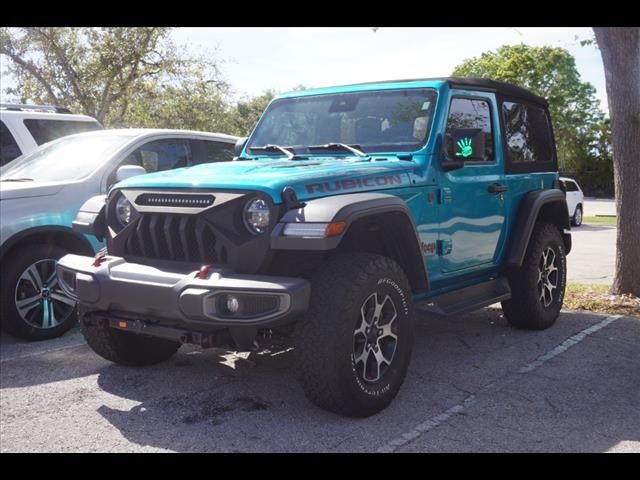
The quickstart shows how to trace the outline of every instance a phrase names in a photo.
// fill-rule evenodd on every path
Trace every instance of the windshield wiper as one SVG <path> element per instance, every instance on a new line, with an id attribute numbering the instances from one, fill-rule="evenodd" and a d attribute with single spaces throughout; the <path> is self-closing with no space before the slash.
<path id="1" fill-rule="evenodd" d="M 304 157 L 300 157 L 294 152 L 288 148 L 273 144 L 268 144 L 263 146 L 256 146 L 248 147 L 252 150 L 280 151 L 286 155 L 288 160 L 293 160 L 297 158 L 306 158 Z"/>
<path id="2" fill-rule="evenodd" d="M 34 179 L 32 178 L 8 178 L 4 179 L 0 179 L 0 181 L 4 181 L 9 182 L 9 181 L 20 182 L 34 181 Z"/>
<path id="3" fill-rule="evenodd" d="M 341 143 L 328 143 L 324 145 L 314 145 L 307 147 L 309 150 L 318 149 L 329 149 L 333 150 L 338 149 L 342 149 L 347 150 L 355 154 L 360 157 L 367 157 L 368 155 L 359 149 L 347 144 Z"/>

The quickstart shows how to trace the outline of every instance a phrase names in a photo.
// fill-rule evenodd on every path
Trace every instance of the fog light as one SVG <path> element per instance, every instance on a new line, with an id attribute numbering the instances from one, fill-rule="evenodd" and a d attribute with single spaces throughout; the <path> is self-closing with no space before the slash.
<path id="1" fill-rule="evenodd" d="M 208 317 L 220 320 L 227 319 L 237 321 L 268 318 L 277 314 L 288 310 L 291 302 L 288 294 L 284 293 L 260 293 L 238 292 L 221 292 L 205 298 L 203 307 L 203 311 Z"/>
<path id="2" fill-rule="evenodd" d="M 239 300 L 235 296 L 229 295 L 226 299 L 226 308 L 229 313 L 234 314 L 238 312 L 239 310 L 240 305 Z"/>

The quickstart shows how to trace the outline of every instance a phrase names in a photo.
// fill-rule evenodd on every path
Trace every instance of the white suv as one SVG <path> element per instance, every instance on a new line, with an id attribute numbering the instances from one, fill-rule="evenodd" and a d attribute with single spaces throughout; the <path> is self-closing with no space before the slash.
<path id="1" fill-rule="evenodd" d="M 584 195 L 579 185 L 574 179 L 563 177 L 559 180 L 564 184 L 566 193 L 566 198 L 568 209 L 572 224 L 575 226 L 579 226 L 582 224 L 584 211 L 583 209 L 584 201 Z"/>
<path id="2" fill-rule="evenodd" d="M 23 105 L 1 103 L 0 108 L 0 166 L 5 164 L 21 155 L 31 152 L 40 145 L 64 136 L 82 132 L 103 129 L 102 125 L 95 119 L 89 116 L 73 114 L 68 108 L 53 106 Z"/>

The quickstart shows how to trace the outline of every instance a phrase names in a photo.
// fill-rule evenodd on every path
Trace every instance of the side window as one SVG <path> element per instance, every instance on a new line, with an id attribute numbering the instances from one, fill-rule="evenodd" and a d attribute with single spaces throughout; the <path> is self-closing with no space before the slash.
<path id="1" fill-rule="evenodd" d="M 143 145 L 132 152 L 123 160 L 117 166 L 109 176 L 107 183 L 109 187 L 117 182 L 115 179 L 117 170 L 120 166 L 127 165 L 138 165 L 144 167 L 147 173 L 150 173 L 189 166 L 191 161 L 191 149 L 189 140 L 185 139 L 163 139 L 150 142 Z"/>
<path id="2" fill-rule="evenodd" d="M 494 157 L 493 140 L 490 105 L 488 101 L 465 98 L 454 98 L 451 102 L 447 121 L 446 134 L 446 141 L 448 156 L 452 159 L 470 161 L 492 161 Z"/>
<path id="3" fill-rule="evenodd" d="M 85 121 L 55 120 L 47 119 L 24 119 L 23 123 L 34 139 L 37 144 L 40 145 L 64 136 L 82 132 L 98 130 L 102 128 L 96 121 Z"/>
<path id="4" fill-rule="evenodd" d="M 524 103 L 505 101 L 502 105 L 502 113 L 505 132 L 505 139 L 507 155 L 507 170 L 516 171 L 535 171 L 551 169 L 555 169 L 554 149 L 550 121 L 545 110 L 540 107 Z M 571 185 L 567 182 L 568 190 Z"/>
<path id="5" fill-rule="evenodd" d="M 566 188 L 567 192 L 573 192 L 578 191 L 577 185 L 574 182 L 570 181 L 565 181 Z"/>
<path id="6" fill-rule="evenodd" d="M 4 122 L 0 121 L 0 165 L 3 165 L 16 158 L 22 154 L 13 136 Z"/>
<path id="7" fill-rule="evenodd" d="M 191 159 L 191 150 L 189 141 L 185 139 L 163 139 L 150 142 L 140 147 L 130 154 L 123 164 L 135 164 L 143 166 L 148 173 L 167 170 L 189 166 Z"/>
<path id="8" fill-rule="evenodd" d="M 192 164 L 196 165 L 204 163 L 210 163 L 227 161 L 231 161 L 234 156 L 234 144 L 216 141 L 202 140 L 191 140 Z"/>

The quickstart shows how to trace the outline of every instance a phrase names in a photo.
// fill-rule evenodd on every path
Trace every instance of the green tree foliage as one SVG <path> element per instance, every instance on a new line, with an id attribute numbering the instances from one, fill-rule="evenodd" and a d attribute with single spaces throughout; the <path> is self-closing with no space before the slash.
<path id="1" fill-rule="evenodd" d="M 221 93 L 217 87 L 196 75 L 192 78 L 185 78 L 176 84 L 150 83 L 144 87 L 145 95 L 131 97 L 126 113 L 110 125 L 139 128 L 167 128 L 229 133 L 234 133 L 232 119 L 235 109 L 229 105 L 225 95 Z"/>
<path id="2" fill-rule="evenodd" d="M 171 42 L 171 28 L 90 28 L 30 27 L 25 28 L 0 28 L 0 54 L 7 56 L 6 70 L 16 82 L 14 86 L 4 86 L 4 91 L 22 103 L 53 104 L 69 107 L 75 112 L 93 116 L 107 127 L 172 128 L 219 132 L 247 137 L 265 108 L 277 93 L 271 89 L 255 97 L 232 101 L 229 87 L 223 80 L 215 58 L 189 55 L 184 47 Z M 293 90 L 304 90 L 306 86 L 298 85 Z"/>
<path id="3" fill-rule="evenodd" d="M 276 94 L 275 90 L 267 90 L 262 95 L 247 99 L 242 100 L 237 103 L 231 117 L 231 121 L 232 127 L 230 131 L 239 136 L 248 136 L 257 122 L 260 116 L 266 107 Z"/>
<path id="4" fill-rule="evenodd" d="M 19 97 L 19 101 L 63 105 L 96 118 L 107 126 L 124 126 L 133 115 L 136 123 L 149 124 L 148 120 L 141 119 L 141 111 L 147 108 L 156 112 L 159 98 L 166 100 L 177 94 L 183 99 L 188 93 L 187 86 L 196 91 L 205 78 L 214 82 L 207 87 L 207 110 L 223 94 L 226 87 L 219 79 L 219 73 L 215 61 L 201 57 L 193 57 L 187 54 L 184 48 L 176 45 L 170 39 L 171 28 L 157 27 L 130 28 L 124 27 L 90 28 L 29 27 L 27 28 L 0 28 L 0 53 L 8 56 L 7 70 L 17 82 L 15 87 L 5 89 L 6 93 Z M 167 119 L 163 116 L 159 120 L 166 123 Z"/>
<path id="5" fill-rule="evenodd" d="M 595 96 L 596 90 L 589 82 L 582 82 L 576 67 L 574 57 L 565 49 L 547 46 L 534 47 L 521 44 L 503 46 L 494 51 L 484 53 L 479 57 L 465 60 L 453 70 L 452 76 L 473 77 L 482 77 L 505 81 L 525 88 L 547 99 L 552 118 L 558 151 L 559 166 L 562 171 L 576 176 L 581 183 L 588 182 L 590 178 L 596 178 L 594 167 L 599 172 L 607 175 L 605 185 L 599 177 L 600 186 L 593 188 L 611 194 L 613 184 L 612 161 L 609 147 L 601 143 L 609 138 L 608 125 Z M 584 185 L 589 191 L 592 186 L 588 183 Z"/>

